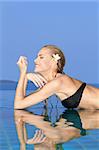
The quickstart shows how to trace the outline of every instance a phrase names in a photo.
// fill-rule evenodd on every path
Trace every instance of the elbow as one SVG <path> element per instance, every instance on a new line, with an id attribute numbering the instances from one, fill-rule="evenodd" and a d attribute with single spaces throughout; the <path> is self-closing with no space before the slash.
<path id="1" fill-rule="evenodd" d="M 16 110 L 17 109 L 23 109 L 19 107 L 20 106 L 14 105 L 14 109 Z"/>
<path id="2" fill-rule="evenodd" d="M 14 104 L 14 109 L 23 109 L 23 107 L 21 103 L 19 102 L 21 101 L 16 101 Z"/>
<path id="3" fill-rule="evenodd" d="M 15 104 L 14 105 L 14 109 L 22 109 L 19 105 Z"/>

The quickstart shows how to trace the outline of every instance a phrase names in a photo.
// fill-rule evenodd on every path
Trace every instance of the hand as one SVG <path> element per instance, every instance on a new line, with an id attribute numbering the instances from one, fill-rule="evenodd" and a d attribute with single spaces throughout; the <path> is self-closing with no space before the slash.
<path id="1" fill-rule="evenodd" d="M 30 139 L 25 142 L 28 144 L 39 144 L 45 141 L 46 137 L 45 138 L 44 134 L 42 130 L 36 130 L 36 132 L 33 138 Z"/>
<path id="2" fill-rule="evenodd" d="M 27 58 L 23 56 L 20 56 L 19 60 L 18 60 L 17 64 L 19 67 L 21 73 L 26 73 L 27 71 L 27 64 L 28 66 Z"/>
<path id="3" fill-rule="evenodd" d="M 42 88 L 47 82 L 47 80 L 38 73 L 28 73 L 26 76 L 28 80 L 32 81 L 36 86 Z"/>

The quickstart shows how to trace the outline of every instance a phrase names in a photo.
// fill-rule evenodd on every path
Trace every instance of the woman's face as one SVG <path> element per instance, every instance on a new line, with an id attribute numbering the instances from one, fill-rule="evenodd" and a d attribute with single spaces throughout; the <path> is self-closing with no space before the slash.
<path id="1" fill-rule="evenodd" d="M 33 71 L 37 72 L 44 71 L 49 71 L 47 70 L 51 69 L 52 63 L 53 63 L 51 54 L 53 53 L 49 50 L 45 48 L 42 48 L 39 52 L 37 57 L 34 61 L 35 65 L 35 70 Z"/>

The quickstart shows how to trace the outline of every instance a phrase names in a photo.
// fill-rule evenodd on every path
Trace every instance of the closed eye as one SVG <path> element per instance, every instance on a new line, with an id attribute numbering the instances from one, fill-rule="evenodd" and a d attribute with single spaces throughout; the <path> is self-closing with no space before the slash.
<path id="1" fill-rule="evenodd" d="M 42 59 L 45 57 L 40 57 Z"/>
<path id="2" fill-rule="evenodd" d="M 40 57 L 38 58 L 42 59 L 45 58 L 41 56 L 37 56 L 36 58 Z"/>

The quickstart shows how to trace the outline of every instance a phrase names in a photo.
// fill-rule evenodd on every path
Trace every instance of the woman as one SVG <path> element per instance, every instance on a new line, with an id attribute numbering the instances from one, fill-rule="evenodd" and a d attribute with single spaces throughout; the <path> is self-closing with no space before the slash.
<path id="1" fill-rule="evenodd" d="M 65 64 L 65 58 L 63 53 L 60 49 L 55 46 L 51 45 L 47 45 L 40 49 L 37 57 L 34 62 L 35 64 L 35 68 L 34 73 L 31 73 L 27 74 L 27 58 L 22 56 L 19 59 L 17 63 L 20 70 L 20 76 L 18 84 L 16 90 L 15 100 L 14 107 L 16 109 L 22 109 L 36 104 L 43 101 L 49 97 L 54 94 L 58 96 L 64 106 L 68 108 L 95 109 L 99 109 L 99 88 L 94 87 L 76 79 L 72 78 L 66 74 L 63 73 L 63 69 Z M 35 84 L 40 87 L 38 90 L 26 96 L 26 91 L 27 81 L 30 80 Z"/>

